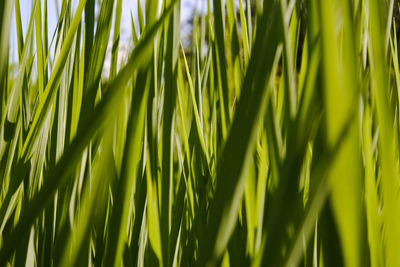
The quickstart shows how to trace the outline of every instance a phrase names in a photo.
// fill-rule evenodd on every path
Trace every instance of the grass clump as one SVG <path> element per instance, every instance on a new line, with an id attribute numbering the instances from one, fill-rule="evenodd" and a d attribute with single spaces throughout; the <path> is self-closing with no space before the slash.
<path id="1" fill-rule="evenodd" d="M 138 21 L 131 18 L 132 48 L 126 62 L 118 66 L 122 0 L 101 0 L 97 17 L 95 0 L 61 1 L 59 22 L 54 33 L 48 33 L 47 0 L 33 0 L 27 29 L 23 34 L 19 0 L 0 1 L 0 184 L 0 266 L 358 266 L 396 266 L 400 264 L 399 136 L 400 80 L 397 29 L 398 3 L 392 0 L 324 1 L 313 0 L 207 1 L 207 13 L 194 16 L 190 47 L 183 47 L 180 34 L 180 0 L 138 1 Z M 9 41 L 11 22 L 16 24 L 18 62 L 11 63 Z M 108 40 L 113 40 L 109 72 L 103 75 Z M 15 21 L 10 17 L 14 8 Z"/>

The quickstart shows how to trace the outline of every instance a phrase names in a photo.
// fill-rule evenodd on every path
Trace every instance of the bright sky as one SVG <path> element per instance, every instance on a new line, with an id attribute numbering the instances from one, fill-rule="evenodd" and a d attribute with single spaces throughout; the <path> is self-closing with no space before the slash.
<path id="1" fill-rule="evenodd" d="M 121 24 L 121 42 L 128 42 L 131 36 L 131 30 L 130 13 L 132 12 L 134 19 L 137 17 L 137 0 L 123 0 Z M 206 8 L 207 0 L 181 0 L 181 24 L 183 25 L 190 20 L 193 13 L 194 7 L 198 10 L 203 10 Z M 62 0 L 48 0 L 48 26 L 49 42 L 50 42 L 54 32 L 58 17 L 58 11 L 61 5 Z M 32 10 L 33 0 L 20 0 L 21 10 L 22 28 L 25 36 Z M 10 41 L 11 59 L 16 60 L 17 58 L 17 50 L 15 18 L 13 13 Z M 78 0 L 72 0 L 73 8 L 76 8 Z M 42 0 L 42 7 L 44 1 Z M 111 39 L 112 37 L 112 31 L 111 32 Z"/>

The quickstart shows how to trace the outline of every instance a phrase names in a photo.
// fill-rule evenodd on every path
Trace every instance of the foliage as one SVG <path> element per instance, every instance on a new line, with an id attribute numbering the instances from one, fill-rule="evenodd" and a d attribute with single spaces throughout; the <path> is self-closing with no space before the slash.
<path id="1" fill-rule="evenodd" d="M 132 19 L 132 50 L 123 66 L 118 66 L 122 0 L 105 0 L 98 3 L 99 12 L 95 19 L 96 0 L 80 0 L 76 7 L 67 0 L 62 1 L 59 20 L 54 34 L 48 32 L 47 0 L 34 0 L 28 27 L 23 35 L 19 0 L 0 1 L 0 264 L 4 266 L 250 266 L 400 266 L 399 134 L 400 116 L 400 78 L 398 44 L 393 9 L 397 2 L 390 0 L 271 0 L 257 1 L 209 0 L 206 14 L 194 17 L 191 47 L 185 50 L 180 42 L 180 0 L 138 1 L 138 24 Z M 16 65 L 9 61 L 10 23 L 16 24 L 18 59 Z M 108 77 L 102 76 L 108 40 L 112 40 L 111 64 Z M 15 22 L 10 20 L 14 8 Z"/>

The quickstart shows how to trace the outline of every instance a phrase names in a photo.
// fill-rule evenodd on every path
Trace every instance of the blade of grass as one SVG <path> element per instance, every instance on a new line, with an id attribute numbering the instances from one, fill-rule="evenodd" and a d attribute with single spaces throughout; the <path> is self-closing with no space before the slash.
<path id="1" fill-rule="evenodd" d="M 242 92 L 232 126 L 225 145 L 217 171 L 218 181 L 214 199 L 211 207 L 209 220 L 207 224 L 207 237 L 200 240 L 200 253 L 199 265 L 206 264 L 215 265 L 221 258 L 234 228 L 237 218 L 237 209 L 241 200 L 244 189 L 244 184 L 248 166 L 249 158 L 253 151 L 255 143 L 255 137 L 260 126 L 259 119 L 264 114 L 266 107 L 267 92 L 268 92 L 266 84 L 271 78 L 271 71 L 279 58 L 280 54 L 278 47 L 279 40 L 275 37 L 276 25 L 278 17 L 277 13 L 279 9 L 275 2 L 270 5 L 266 5 L 264 11 L 261 25 L 258 30 L 253 51 L 262 51 L 261 47 L 267 46 L 269 53 L 261 53 L 261 55 L 252 54 L 242 88 L 246 88 Z M 267 25 L 265 22 L 267 18 L 271 19 L 272 24 Z"/>

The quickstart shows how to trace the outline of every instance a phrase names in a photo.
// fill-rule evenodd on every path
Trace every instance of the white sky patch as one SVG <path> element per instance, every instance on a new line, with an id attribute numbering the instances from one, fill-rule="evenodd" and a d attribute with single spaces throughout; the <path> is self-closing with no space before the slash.
<path id="1" fill-rule="evenodd" d="M 126 62 L 128 58 L 130 50 L 131 51 L 129 42 L 122 40 L 120 40 L 118 47 L 117 68 L 117 73 L 121 66 L 123 66 Z M 109 42 L 107 47 L 105 60 L 102 72 L 102 78 L 104 79 L 108 79 L 111 66 L 112 48 L 112 42 Z"/>

